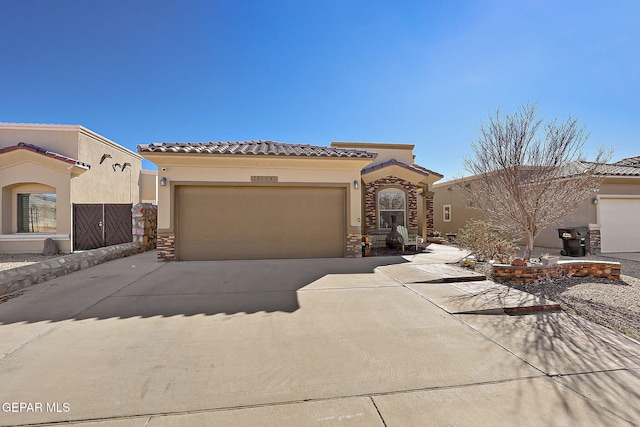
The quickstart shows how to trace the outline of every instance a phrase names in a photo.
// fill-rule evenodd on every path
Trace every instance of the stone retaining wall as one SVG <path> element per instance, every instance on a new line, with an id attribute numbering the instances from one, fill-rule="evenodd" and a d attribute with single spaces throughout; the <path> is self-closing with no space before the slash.
<path id="1" fill-rule="evenodd" d="M 76 253 L 45 261 L 2 271 L 0 271 L 0 296 L 6 294 L 11 293 L 30 286 L 65 275 L 72 272 L 84 269 L 109 261 L 121 258 L 143 252 L 143 246 L 138 242 L 134 243 L 127 243 Z"/>
<path id="2" fill-rule="evenodd" d="M 603 278 L 620 280 L 620 262 L 590 261 L 559 261 L 557 265 L 551 266 L 516 266 L 497 264 L 493 264 L 493 281 L 506 284 L 524 283 L 528 283 L 543 279 L 549 279 L 565 277 L 582 277 Z"/>

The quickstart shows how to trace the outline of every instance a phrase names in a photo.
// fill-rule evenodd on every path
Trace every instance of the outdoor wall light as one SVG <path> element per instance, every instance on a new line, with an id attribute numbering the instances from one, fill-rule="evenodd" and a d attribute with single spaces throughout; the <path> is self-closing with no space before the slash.
<path id="1" fill-rule="evenodd" d="M 106 154 L 103 154 L 100 160 L 99 164 L 102 164 L 107 158 L 111 158 L 113 157 L 109 154 L 105 153 Z"/>
<path id="2" fill-rule="evenodd" d="M 594 204 L 598 204 L 599 201 L 597 197 L 595 197 L 592 199 L 592 203 Z"/>
<path id="3" fill-rule="evenodd" d="M 162 177 L 160 181 L 160 186 L 166 186 L 167 180 L 167 178 L 166 177 Z"/>
<path id="4" fill-rule="evenodd" d="M 354 188 L 357 189 L 359 188 L 359 182 L 356 180 L 354 180 L 353 183 Z"/>

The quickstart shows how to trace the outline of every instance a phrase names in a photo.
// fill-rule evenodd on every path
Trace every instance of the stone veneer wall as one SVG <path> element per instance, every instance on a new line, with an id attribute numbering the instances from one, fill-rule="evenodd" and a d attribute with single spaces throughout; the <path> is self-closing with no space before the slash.
<path id="1" fill-rule="evenodd" d="M 427 236 L 430 236 L 432 234 L 434 227 L 434 192 L 427 192 L 426 197 L 426 209 L 425 213 L 426 217 L 426 229 L 425 231 Z"/>
<path id="2" fill-rule="evenodd" d="M 386 187 L 393 188 L 399 187 L 405 190 L 407 194 L 407 222 L 406 227 L 413 232 L 416 232 L 418 227 L 417 194 L 417 186 L 408 181 L 392 176 L 388 176 L 366 184 L 365 197 L 365 224 L 368 231 L 378 230 L 377 221 L 377 192 Z M 431 226 L 433 228 L 433 217 Z"/>
<path id="3" fill-rule="evenodd" d="M 176 261 L 175 252 L 175 235 L 171 233 L 164 234 L 160 233 L 157 237 L 157 258 L 159 262 L 171 262 Z M 346 258 L 356 258 L 362 256 L 362 246 L 361 242 L 362 236 L 360 233 L 355 233 L 351 234 L 347 234 L 346 245 Z"/>
<path id="4" fill-rule="evenodd" d="M 137 203 L 132 209 L 133 241 L 140 243 L 145 251 L 155 249 L 157 244 L 157 206 L 149 203 Z"/>
<path id="5" fill-rule="evenodd" d="M 171 262 L 176 260 L 175 253 L 175 235 L 172 233 L 158 233 L 157 240 L 157 258 L 159 262 Z"/>
<path id="6" fill-rule="evenodd" d="M 551 266 L 514 266 L 498 264 L 493 264 L 493 280 L 499 283 L 511 284 L 522 283 L 530 283 L 538 280 L 558 278 L 567 276 L 580 277 L 603 278 L 620 280 L 620 262 L 586 261 L 559 261 L 557 265 Z"/>
<path id="7" fill-rule="evenodd" d="M 346 258 L 357 258 L 362 256 L 362 235 L 359 233 L 354 233 L 352 234 L 347 234 L 346 251 Z"/>

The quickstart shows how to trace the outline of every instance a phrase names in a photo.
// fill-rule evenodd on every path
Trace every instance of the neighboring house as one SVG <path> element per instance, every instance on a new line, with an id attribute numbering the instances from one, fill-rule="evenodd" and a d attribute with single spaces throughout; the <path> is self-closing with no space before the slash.
<path id="1" fill-rule="evenodd" d="M 563 242 L 558 236 L 557 228 L 575 226 L 589 226 L 591 231 L 590 252 L 595 253 L 635 252 L 640 250 L 640 176 L 640 156 L 622 159 L 616 163 L 599 166 L 596 173 L 604 178 L 599 192 L 588 199 L 574 211 L 568 215 L 556 226 L 549 227 L 540 232 L 535 241 L 535 246 L 554 248 L 562 248 Z M 472 218 L 481 218 L 480 213 L 467 205 L 467 200 L 456 187 L 460 180 L 437 183 L 434 187 L 434 208 L 435 214 L 434 229 L 442 233 L 456 233 Z M 464 180 L 471 186 L 475 177 L 469 177 Z"/>
<path id="2" fill-rule="evenodd" d="M 44 240 L 49 237 L 53 238 L 62 252 L 71 252 L 82 238 L 88 238 L 93 245 L 102 246 L 108 242 L 109 230 L 104 211 L 126 213 L 126 207 L 137 203 L 140 199 L 142 181 L 149 199 L 155 192 L 155 185 L 141 172 L 142 160 L 141 156 L 81 126 L 75 125 L 55 125 L 0 123 L 0 211 L 1 217 L 0 252 L 42 252 Z M 124 226 L 124 219 L 118 219 L 119 223 L 114 223 L 112 227 L 120 227 L 119 233 L 121 239 L 127 239 L 127 230 Z M 91 215 L 85 224 L 74 220 L 74 211 Z M 130 239 L 131 227 L 129 218 L 128 231 Z"/>
<path id="3" fill-rule="evenodd" d="M 394 214 L 414 231 L 418 230 L 420 223 L 417 212 L 419 187 L 428 192 L 428 185 L 441 177 L 413 164 L 412 146 L 395 146 L 388 144 L 334 143 L 329 147 L 258 140 L 240 142 L 156 143 L 137 146 L 141 155 L 158 166 L 158 258 L 162 261 L 185 260 L 285 258 L 360 257 L 362 233 L 389 231 L 389 224 L 378 221 L 379 215 L 388 218 L 390 213 L 367 201 L 372 197 L 381 197 L 385 202 L 387 193 L 404 197 L 404 204 L 393 205 Z M 394 164 L 380 165 L 377 170 L 366 169 L 379 158 L 386 161 L 394 158 L 388 154 L 396 147 L 399 159 Z M 383 184 L 383 177 L 389 177 L 387 188 Z"/>

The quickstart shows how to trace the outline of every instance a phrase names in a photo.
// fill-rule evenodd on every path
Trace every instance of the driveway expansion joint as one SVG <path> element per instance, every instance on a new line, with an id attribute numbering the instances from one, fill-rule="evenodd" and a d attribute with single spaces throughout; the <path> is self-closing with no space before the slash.
<path id="1" fill-rule="evenodd" d="M 378 415 L 378 416 L 384 427 L 387 427 L 387 425 L 378 407 L 373 398 L 373 396 L 369 396 L 369 398 L 375 409 Z"/>

